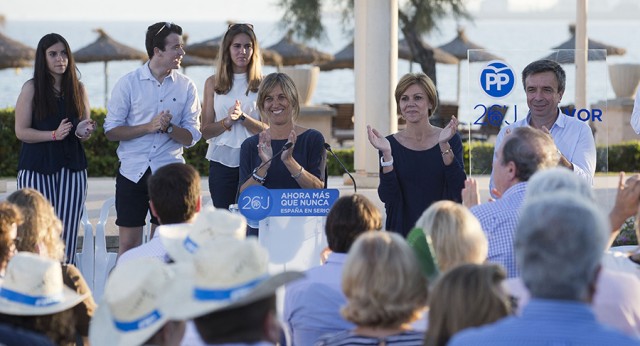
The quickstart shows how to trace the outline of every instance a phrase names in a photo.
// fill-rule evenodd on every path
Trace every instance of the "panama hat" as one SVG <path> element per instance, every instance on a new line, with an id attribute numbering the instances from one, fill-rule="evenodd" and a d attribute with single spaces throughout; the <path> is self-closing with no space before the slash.
<path id="1" fill-rule="evenodd" d="M 151 337 L 168 321 L 172 319 L 166 312 L 164 308 L 168 301 L 165 294 L 167 288 L 175 278 L 173 267 L 156 258 L 146 257 L 148 258 L 139 258 L 120 264 L 114 268 L 107 281 L 103 298 L 92 319 L 89 332 L 90 344 L 95 346 L 108 345 L 138 345 L 143 343 Z"/>
<path id="2" fill-rule="evenodd" d="M 268 253 L 258 242 L 256 238 L 240 239 L 229 237 L 213 239 L 203 244 L 202 250 L 195 253 L 191 265 L 180 266 L 177 272 L 176 284 L 171 288 L 170 296 L 178 303 L 173 305 L 171 312 L 178 319 L 190 319 L 222 309 L 242 306 L 274 294 L 278 288 L 289 282 L 304 277 L 302 273 L 294 271 L 284 272 L 272 276 L 268 275 Z"/>
<path id="3" fill-rule="evenodd" d="M 8 263 L 4 279 L 0 285 L 0 313 L 9 315 L 32 316 L 54 314 L 71 308 L 83 301 L 89 294 L 80 295 L 63 284 L 62 271 L 60 263 L 29 252 L 19 252 Z"/>
<path id="4" fill-rule="evenodd" d="M 246 236 L 246 221 L 244 217 L 237 213 L 232 213 L 225 209 L 220 209 L 208 206 L 198 213 L 193 224 L 179 224 L 162 226 L 158 227 L 158 230 L 162 244 L 169 255 L 173 260 L 177 262 L 189 260 L 204 242 L 219 237 L 232 237 L 243 240 Z"/>

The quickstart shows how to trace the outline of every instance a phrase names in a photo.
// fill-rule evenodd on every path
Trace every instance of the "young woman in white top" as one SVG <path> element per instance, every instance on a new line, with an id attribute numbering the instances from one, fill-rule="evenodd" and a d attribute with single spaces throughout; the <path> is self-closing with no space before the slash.
<path id="1" fill-rule="evenodd" d="M 210 161 L 209 178 L 209 188 L 214 206 L 218 208 L 227 208 L 235 202 L 239 178 L 240 147 L 245 139 L 262 131 L 267 125 L 261 121 L 256 103 L 257 93 L 262 77 L 262 59 L 259 46 L 251 24 L 231 24 L 223 38 L 216 67 L 216 73 L 208 78 L 205 83 L 202 119 L 202 134 L 209 144 L 206 158 Z"/>

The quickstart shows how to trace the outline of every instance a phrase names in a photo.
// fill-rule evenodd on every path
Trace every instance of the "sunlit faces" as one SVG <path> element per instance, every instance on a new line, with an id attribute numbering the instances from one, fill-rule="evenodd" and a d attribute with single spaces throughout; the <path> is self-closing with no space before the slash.
<path id="1" fill-rule="evenodd" d="M 558 82 L 554 73 L 550 71 L 529 75 L 525 81 L 525 90 L 527 97 L 527 103 L 532 116 L 542 117 L 549 116 L 555 116 L 557 111 L 557 107 L 564 93 L 558 91 Z"/>
<path id="2" fill-rule="evenodd" d="M 241 73 L 246 72 L 247 67 L 250 63 L 253 52 L 253 45 L 251 39 L 246 33 L 240 33 L 234 36 L 229 49 L 230 51 L 230 56 L 233 63 L 233 67 L 234 73 Z"/>
<path id="3" fill-rule="evenodd" d="M 291 103 L 283 92 L 280 85 L 275 85 L 271 91 L 269 91 L 264 99 L 263 108 L 269 119 L 270 125 L 282 125 L 286 124 L 292 120 L 291 114 L 292 110 Z"/>
<path id="4" fill-rule="evenodd" d="M 427 97 L 425 90 L 419 84 L 414 84 L 409 86 L 401 96 L 399 101 L 401 113 L 407 122 L 416 122 L 428 116 L 429 110 L 432 106 Z"/>
<path id="5" fill-rule="evenodd" d="M 186 54 L 184 50 L 184 43 L 181 36 L 175 33 L 172 33 L 166 37 L 165 42 L 165 47 L 164 51 L 157 49 L 154 54 L 154 58 L 156 58 L 168 69 L 176 69 L 180 68 L 181 61 L 184 55 Z"/>
<path id="6" fill-rule="evenodd" d="M 62 75 L 66 70 L 68 63 L 68 53 L 63 43 L 62 42 L 58 42 L 46 49 L 45 54 L 47 63 L 47 67 L 49 71 L 53 74 L 57 74 Z"/>

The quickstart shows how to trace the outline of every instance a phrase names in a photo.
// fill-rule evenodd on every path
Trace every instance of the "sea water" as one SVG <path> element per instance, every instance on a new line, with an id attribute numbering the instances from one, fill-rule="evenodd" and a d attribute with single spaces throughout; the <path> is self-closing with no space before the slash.
<path id="1" fill-rule="evenodd" d="M 470 40 L 504 57 L 514 61 L 514 70 L 519 73 L 526 62 L 541 58 L 549 53 L 549 49 L 565 41 L 570 37 L 568 27 L 572 20 L 543 20 L 487 19 L 477 18 L 473 23 L 462 23 Z M 94 42 L 98 35 L 91 29 L 102 28 L 117 41 L 144 51 L 144 34 L 149 22 L 120 22 L 116 21 L 94 22 L 72 21 L 9 21 L 4 25 L 3 33 L 34 48 L 44 34 L 55 32 L 64 36 L 74 51 Z M 607 76 L 607 64 L 627 62 L 640 63 L 640 28 L 633 20 L 591 20 L 588 25 L 588 37 L 627 49 L 627 54 L 623 56 L 610 56 L 606 62 L 590 62 L 587 79 L 587 103 L 591 104 L 615 97 Z M 445 102 L 458 102 L 460 106 L 459 116 L 462 121 L 473 122 L 476 117 L 475 105 L 484 101 L 476 74 L 482 63 L 469 63 L 462 61 L 458 76 L 458 66 L 437 64 L 437 80 L 440 99 Z M 334 103 L 349 103 L 354 101 L 354 74 L 351 68 L 320 73 L 317 87 L 312 99 L 313 104 Z M 104 62 L 78 64 L 92 107 L 104 107 L 105 91 Z M 32 76 L 33 68 L 0 70 L 0 108 L 14 106 L 23 83 Z M 181 22 L 184 32 L 188 34 L 188 43 L 200 42 L 221 35 L 227 26 L 222 22 Z M 322 51 L 336 53 L 349 43 L 351 38 L 346 35 L 337 20 L 326 20 L 327 36 L 324 41 L 307 43 Z M 284 34 L 277 22 L 256 22 L 254 27 L 262 48 L 278 43 Z M 441 45 L 455 38 L 458 22 L 446 19 L 441 21 L 438 29 L 424 38 L 433 47 Z M 120 77 L 140 66 L 140 61 L 116 61 L 108 63 L 108 81 L 107 94 Z M 213 66 L 192 66 L 183 71 L 196 83 L 201 97 L 206 78 L 215 72 Z M 574 99 L 575 65 L 564 65 L 567 75 L 567 88 L 561 104 L 572 104 Z M 519 80 L 510 102 L 526 110 L 526 102 Z M 420 71 L 419 65 L 398 59 L 398 78 L 410 71 Z M 265 66 L 264 74 L 277 71 L 275 67 Z M 458 82 L 461 89 L 458 101 Z"/>

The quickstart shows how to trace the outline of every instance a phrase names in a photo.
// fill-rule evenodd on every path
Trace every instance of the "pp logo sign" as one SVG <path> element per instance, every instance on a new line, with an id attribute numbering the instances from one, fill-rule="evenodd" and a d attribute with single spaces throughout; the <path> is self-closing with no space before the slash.
<path id="1" fill-rule="evenodd" d="M 515 84 L 515 76 L 512 68 L 502 61 L 494 60 L 496 61 L 490 61 L 481 72 L 480 77 L 480 81 L 481 87 L 488 96 L 495 98 L 502 98 L 508 95 L 513 91 Z"/>

